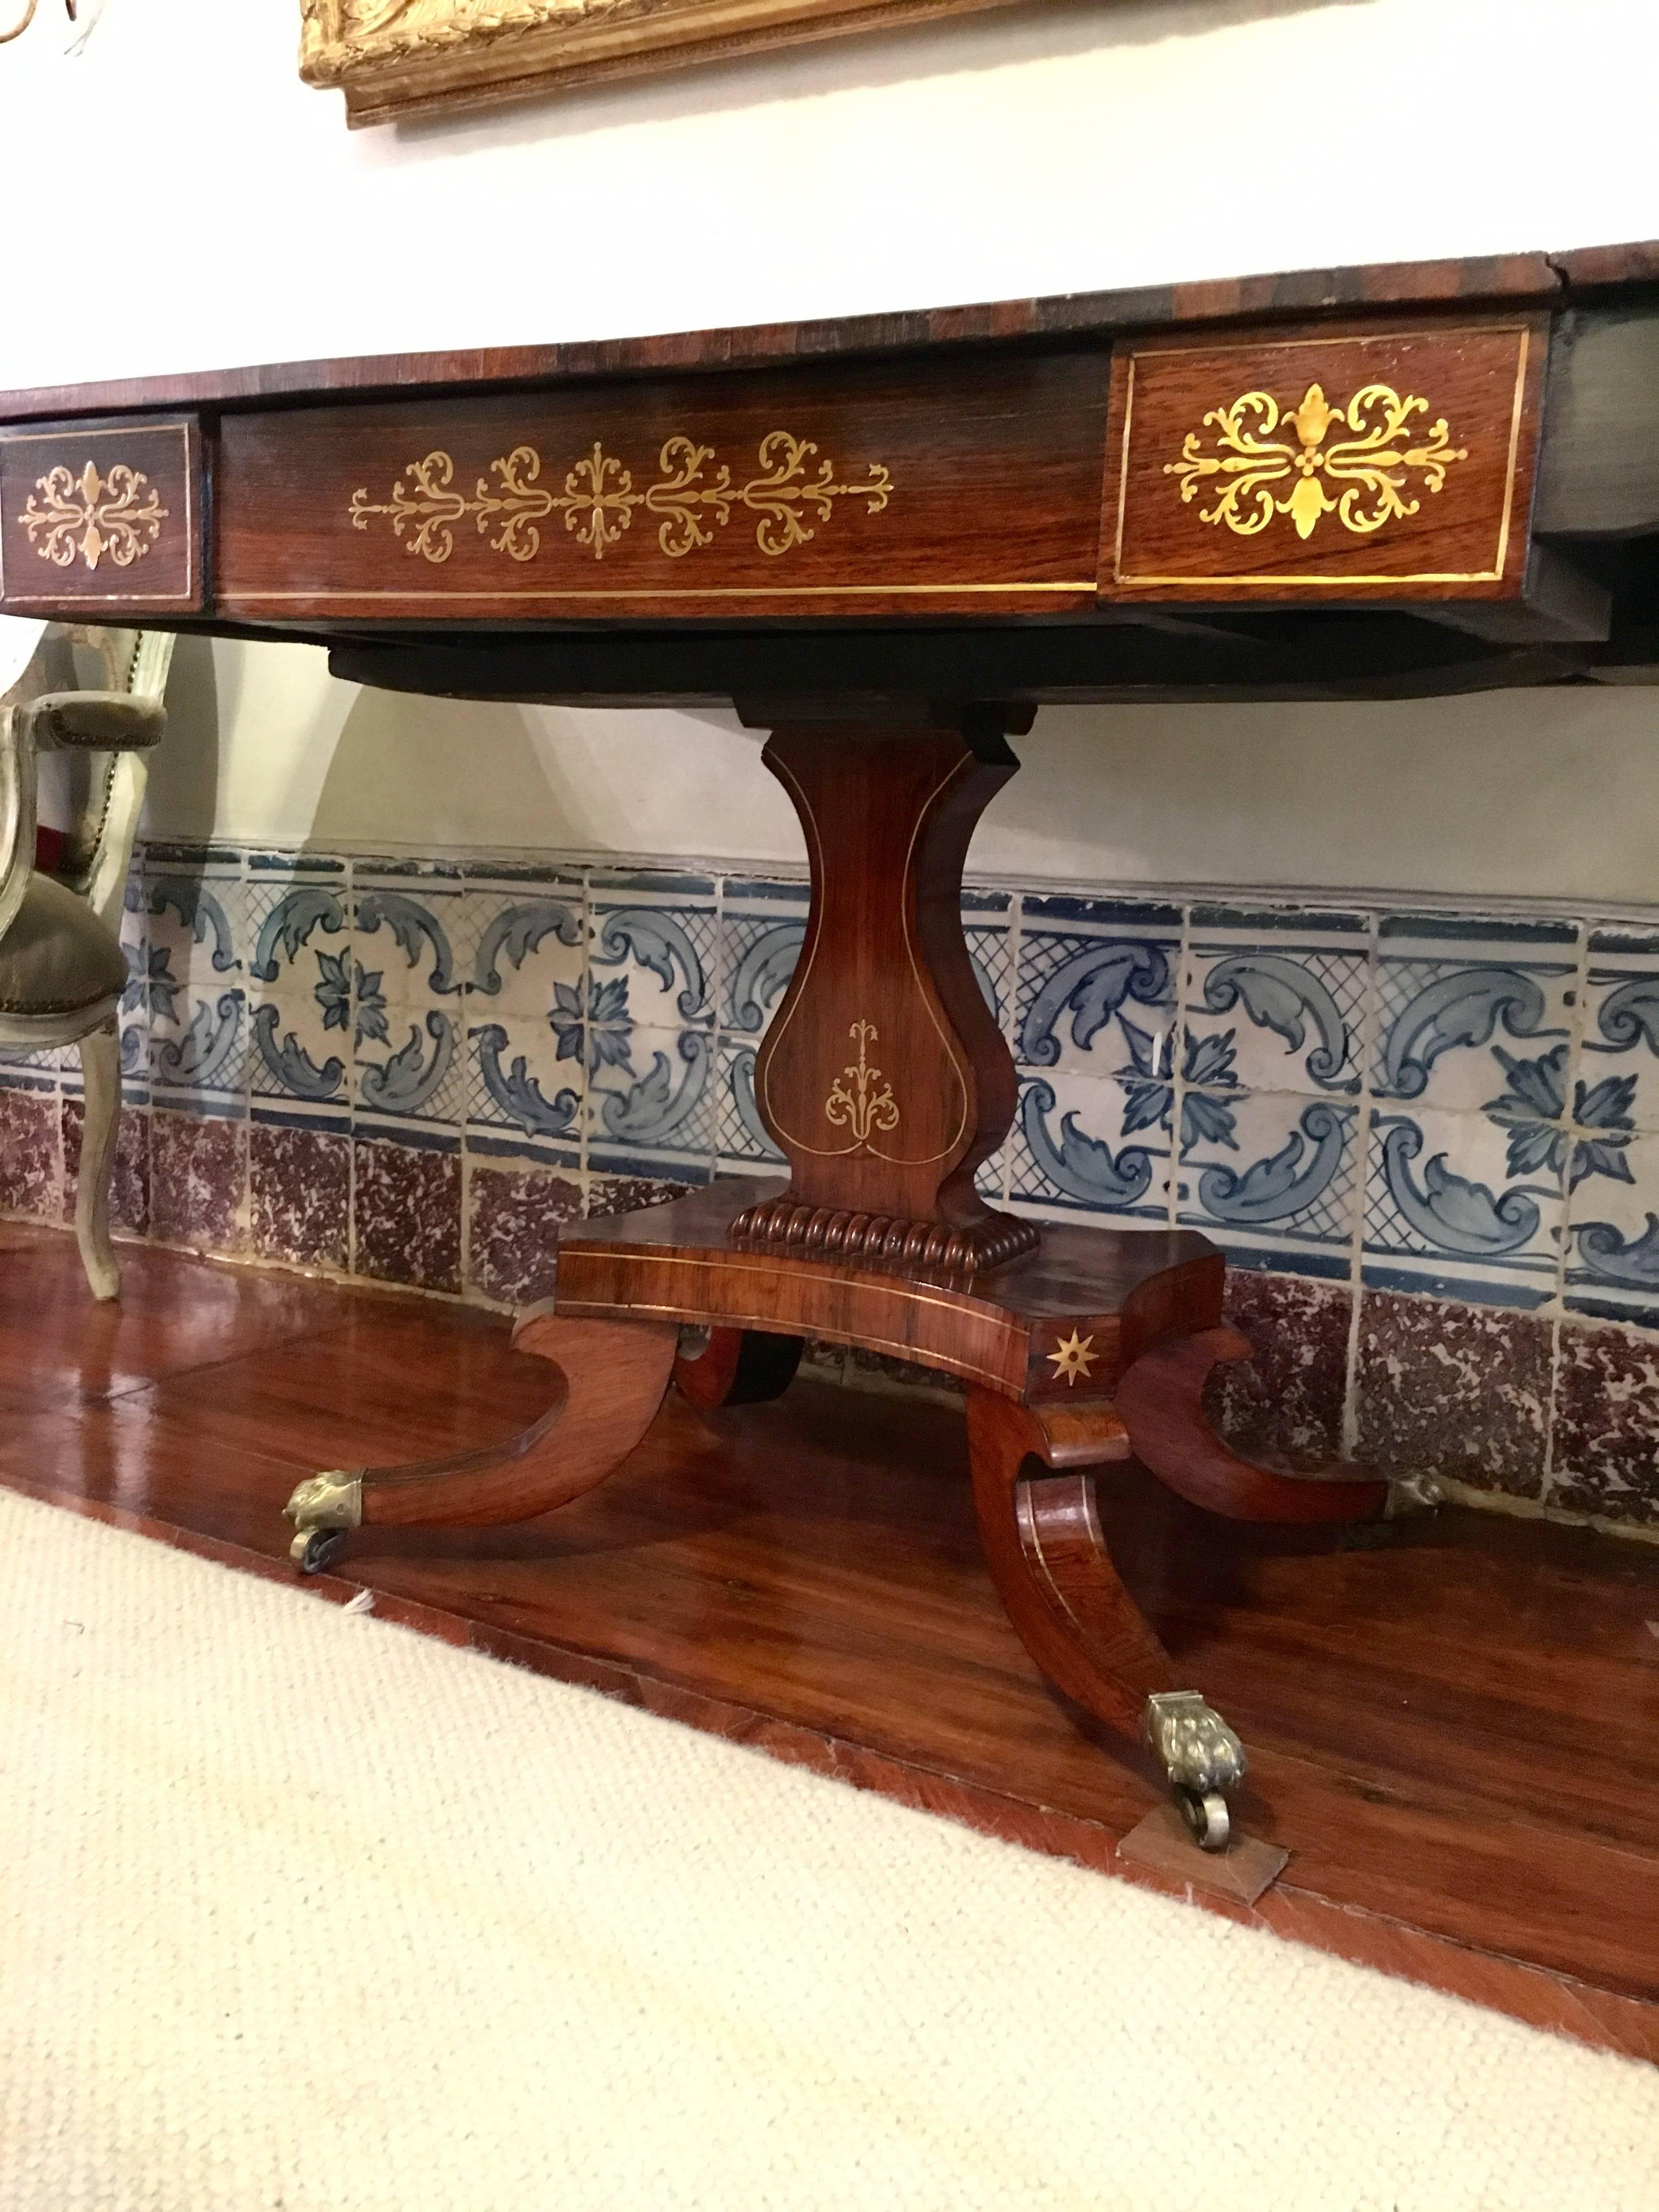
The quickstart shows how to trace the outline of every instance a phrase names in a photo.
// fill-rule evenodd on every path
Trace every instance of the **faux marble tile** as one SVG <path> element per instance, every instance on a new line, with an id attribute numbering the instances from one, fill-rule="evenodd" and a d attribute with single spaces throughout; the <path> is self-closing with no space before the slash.
<path id="1" fill-rule="evenodd" d="M 1372 1113 L 1364 1204 L 1364 1279 L 1378 1287 L 1439 1289 L 1485 1302 L 1540 1304 L 1555 1294 L 1565 1216 L 1562 1160 L 1549 1141 L 1559 1133 L 1506 1125 L 1493 1117 L 1417 1107 L 1377 1109 Z"/>
<path id="2" fill-rule="evenodd" d="M 1348 1285 L 1273 1273 L 1234 1270 L 1228 1273 L 1226 1316 L 1255 1346 L 1254 1358 L 1220 1365 L 1211 1371 L 1205 1405 L 1215 1426 L 1243 1454 L 1264 1462 L 1307 1469 L 1342 1455 L 1352 1293 Z"/>
<path id="3" fill-rule="evenodd" d="M 468 1288 L 501 1303 L 520 1304 L 552 1295 L 555 1284 L 559 1230 L 565 1224 L 582 1218 L 585 1198 L 579 1178 L 547 1169 L 521 1169 L 474 1162 L 469 1171 L 469 1217 L 466 1273 Z"/>
<path id="4" fill-rule="evenodd" d="M 461 1160 L 458 1151 L 404 1145 L 360 1137 L 355 1139 L 354 1273 L 378 1279 L 456 1294 L 461 1288 Z"/>
<path id="5" fill-rule="evenodd" d="M 1507 922 L 1483 918 L 1389 915 L 1380 921 L 1376 981 L 1376 1044 L 1371 1073 L 1376 1097 L 1447 1112 L 1479 1112 L 1506 1089 L 1509 1061 L 1535 1061 L 1570 1040 L 1576 1000 L 1578 926 L 1545 920 Z"/>
<path id="6" fill-rule="evenodd" d="M 256 1117 L 249 1130 L 250 1224 L 252 1249 L 260 1257 L 295 1264 L 344 1270 L 349 1261 L 352 1148 L 349 1132 L 266 1124 Z"/>
<path id="7" fill-rule="evenodd" d="M 62 1179 L 60 1101 L 55 1094 L 7 1088 L 0 1090 L 0 1212 L 54 1222 L 60 1218 Z"/>
<path id="8" fill-rule="evenodd" d="M 1256 1265 L 1291 1264 L 1346 1275 L 1349 1269 L 1359 1179 L 1357 1108 L 1337 1100 L 1287 1093 L 1230 1093 L 1222 1097 L 1188 1091 L 1182 1102 L 1183 1139 L 1177 1193 L 1177 1218 L 1212 1236 L 1237 1260 Z"/>
<path id="9" fill-rule="evenodd" d="M 668 1178 L 598 1173 L 588 1176 L 586 1218 L 603 1218 L 672 1201 L 692 1187 L 689 1182 Z"/>
<path id="10" fill-rule="evenodd" d="M 1618 1328 L 1568 1325 L 1560 1329 L 1552 1477 L 1547 1498 L 1550 1504 L 1637 1526 L 1659 1527 L 1659 1338 Z"/>
<path id="11" fill-rule="evenodd" d="M 1569 1246 L 1565 1275 L 1565 1301 L 1567 1310 L 1659 1327 L 1659 1135 L 1642 1133 L 1615 1152 L 1598 1142 L 1601 1171 L 1582 1175 L 1569 1198 Z"/>
<path id="12" fill-rule="evenodd" d="M 1180 909 L 1155 902 L 1025 895 L 1022 902 L 1018 963 L 1015 1055 L 1021 1068 L 1061 1071 L 1122 1080 L 1152 1080 L 1173 1054 L 1181 936 Z"/>
<path id="13" fill-rule="evenodd" d="M 1362 1297 L 1356 1384 L 1358 1424 L 1357 1457 L 1390 1477 L 1425 1472 L 1452 1478 L 1474 1487 L 1538 1499 L 1543 1492 L 1552 1387 L 1553 1323 L 1538 1316 L 1368 1291 Z"/>
<path id="14" fill-rule="evenodd" d="M 149 1232 L 150 1217 L 149 1117 L 144 1106 L 124 1104 L 119 1119 L 110 1194 L 111 1222 L 113 1228 L 139 1237 Z M 79 1097 L 64 1097 L 61 1103 L 64 1166 L 64 1219 L 73 1221 L 77 1195 L 80 1158 L 84 1127 L 84 1105 Z"/>
<path id="15" fill-rule="evenodd" d="M 1224 1041 L 1226 1064 L 1238 1083 L 1249 1090 L 1358 1094 L 1364 1058 L 1370 993 L 1369 924 L 1361 914 L 1210 906 L 1193 909 L 1182 1004 L 1188 1059 L 1204 1061 L 1200 1040 Z"/>
<path id="16" fill-rule="evenodd" d="M 1154 1097 L 1152 1086 L 1129 1086 L 1060 1071 L 1052 1078 L 1028 1077 L 1021 1084 L 1016 1122 L 1006 1144 L 1009 1199 L 1025 1211 L 1097 1212 L 1103 1216 L 1133 1214 L 1164 1221 L 1168 1214 L 1170 1148 L 1168 1125 L 1172 1094 L 1166 1086 Z"/>
<path id="17" fill-rule="evenodd" d="M 1602 924 L 1591 932 L 1589 951 L 1584 1019 L 1573 1119 L 1581 1123 L 1601 1121 L 1610 1107 L 1620 1111 L 1631 1127 L 1659 1132 L 1659 932 Z"/>
<path id="18" fill-rule="evenodd" d="M 158 1241 L 210 1253 L 234 1253 L 244 1247 L 247 1177 L 247 1125 L 244 1120 L 156 1109 L 150 1116 L 151 1233 Z"/>

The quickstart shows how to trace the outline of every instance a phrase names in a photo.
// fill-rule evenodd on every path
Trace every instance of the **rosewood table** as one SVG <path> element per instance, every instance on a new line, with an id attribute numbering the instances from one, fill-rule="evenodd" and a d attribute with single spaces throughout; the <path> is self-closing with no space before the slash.
<path id="1" fill-rule="evenodd" d="M 1093 1469 L 1134 1454 L 1188 1499 L 1228 1515 L 1315 1522 L 1383 1511 L 1387 1486 L 1351 1467 L 1297 1479 L 1243 1461 L 1206 1426 L 1199 1394 L 1210 1366 L 1249 1350 L 1222 1322 L 1223 1257 L 1198 1234 L 1042 1228 L 988 1206 L 975 1182 L 1013 1116 L 1012 1057 L 976 988 L 958 912 L 963 859 L 979 814 L 1018 765 L 1011 745 L 1048 701 L 1394 697 L 1535 684 L 1651 681 L 1659 662 L 1659 246 L 1352 270 L 603 344 L 315 363 L 0 396 L 0 605 L 15 613 L 322 642 L 343 678 L 449 697 L 608 703 L 724 702 L 771 734 L 763 756 L 799 813 L 811 860 L 812 905 L 798 970 L 757 1060 L 757 1105 L 789 1167 L 787 1182 L 720 1183 L 563 1238 L 555 1298 L 521 1315 L 515 1340 L 551 1367 L 549 1412 L 521 1437 L 442 1463 L 319 1474 L 289 1500 L 299 1565 L 314 1571 L 359 1525 L 490 1523 L 543 1513 L 590 1490 L 635 1447 L 672 1382 L 702 1406 L 769 1397 L 787 1387 L 807 1334 L 900 1355 L 960 1378 L 984 1552 L 1014 1628 L 1053 1685 L 1111 1729 L 1145 1731 L 1200 1842 L 1223 1844 L 1243 1747 L 1163 1650 L 1115 1574 L 1095 1511 Z"/>

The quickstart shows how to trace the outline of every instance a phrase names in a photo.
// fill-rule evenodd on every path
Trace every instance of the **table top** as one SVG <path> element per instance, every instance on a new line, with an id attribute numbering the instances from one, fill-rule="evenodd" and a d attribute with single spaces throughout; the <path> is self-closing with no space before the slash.
<path id="1" fill-rule="evenodd" d="M 1382 266 L 602 343 L 301 363 L 0 395 L 0 610 L 28 617 L 114 621 L 324 642 L 345 676 L 445 695 L 636 703 L 732 701 L 749 713 L 879 713 L 925 702 L 1402 696 L 1539 683 L 1646 680 L 1659 659 L 1659 244 Z"/>

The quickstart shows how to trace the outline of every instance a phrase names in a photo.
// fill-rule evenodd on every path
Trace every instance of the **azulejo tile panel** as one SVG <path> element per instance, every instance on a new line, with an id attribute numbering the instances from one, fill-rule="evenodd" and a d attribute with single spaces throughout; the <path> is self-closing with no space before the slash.
<path id="1" fill-rule="evenodd" d="M 717 885 L 710 877 L 642 873 L 595 873 L 591 882 L 587 971 L 586 1133 L 588 1166 L 610 1173 L 669 1175 L 683 1181 L 707 1181 L 714 1171 L 716 1020 L 720 989 L 720 925 Z"/>
<path id="2" fill-rule="evenodd" d="M 1028 894 L 1023 898 L 1018 958 L 1015 1054 L 1021 1069 L 1064 1072 L 1128 1083 L 1169 1081 L 1173 1060 L 1182 916 L 1173 905 Z"/>
<path id="3" fill-rule="evenodd" d="M 143 878 L 147 935 L 148 1055 L 150 1084 L 162 1103 L 185 1095 L 223 1103 L 245 1099 L 246 1089 L 246 948 L 247 913 L 242 856 L 237 853 L 155 848 L 147 854 Z"/>
<path id="4" fill-rule="evenodd" d="M 1212 1234 L 1237 1263 L 1280 1266 L 1292 1252 L 1304 1273 L 1346 1276 L 1349 1272 L 1358 1182 L 1356 1106 L 1345 1101 L 1283 1092 L 1214 1094 L 1188 1090 L 1183 1100 L 1177 1219 Z"/>
<path id="5" fill-rule="evenodd" d="M 313 1109 L 317 1121 L 343 1118 L 349 1106 L 354 1004 L 348 872 L 343 860 L 256 854 L 249 855 L 246 891 L 250 1096 L 295 1109 Z"/>
<path id="6" fill-rule="evenodd" d="M 434 863 L 374 866 L 355 862 L 352 870 L 353 917 L 350 1003 L 355 1073 L 355 1103 L 361 1117 L 457 1127 L 465 1118 L 467 1098 L 463 951 L 464 893 L 459 866 Z"/>
<path id="7" fill-rule="evenodd" d="M 1182 1004 L 1189 1082 L 1210 1081 L 1209 1070 L 1224 1067 L 1235 1081 L 1254 1091 L 1286 1091 L 1351 1097 L 1361 1091 L 1371 990 L 1370 924 L 1362 914 L 1231 908 L 1212 905 L 1193 909 Z"/>

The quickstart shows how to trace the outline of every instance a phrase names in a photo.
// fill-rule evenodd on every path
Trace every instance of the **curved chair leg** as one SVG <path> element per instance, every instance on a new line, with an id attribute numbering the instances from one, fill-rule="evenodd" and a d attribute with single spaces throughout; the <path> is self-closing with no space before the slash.
<path id="1" fill-rule="evenodd" d="M 673 1370 L 674 1385 L 689 1402 L 702 1410 L 773 1401 L 782 1395 L 794 1378 L 805 1346 L 803 1338 L 726 1327 L 712 1327 L 706 1332 L 707 1342 L 702 1351 L 677 1357 Z"/>
<path id="2" fill-rule="evenodd" d="M 547 1413 L 510 1441 L 425 1462 L 381 1469 L 341 1469 L 309 1478 L 296 1487 L 283 1510 L 296 1528 L 289 1556 L 307 1573 L 319 1572 L 338 1554 L 350 1529 L 361 1526 L 481 1526 L 528 1519 L 560 1507 L 593 1488 L 635 1449 L 659 1410 L 673 1366 L 678 1333 L 675 1323 L 560 1317 L 545 1304 L 527 1308 L 514 1327 L 514 1346 L 548 1360 L 554 1370 L 556 1396 Z"/>
<path id="3" fill-rule="evenodd" d="M 1158 1343 L 1138 1358 L 1116 1386 L 1115 1404 L 1136 1458 L 1187 1501 L 1226 1517 L 1281 1523 L 1338 1523 L 1368 1518 L 1384 1511 L 1389 1498 L 1389 1486 L 1340 1461 L 1305 1477 L 1279 1474 L 1255 1465 L 1233 1450 L 1212 1429 L 1202 1411 L 1202 1390 L 1211 1368 L 1218 1363 L 1249 1358 L 1254 1347 L 1238 1331 L 1225 1326 Z"/>
<path id="4" fill-rule="evenodd" d="M 1075 1702 L 1119 1732 L 1143 1732 L 1162 1763 L 1194 1837 L 1206 1849 L 1224 1848 L 1231 1831 L 1224 1792 L 1243 1778 L 1248 1763 L 1238 1737 L 1196 1692 L 1177 1688 L 1175 1665 L 1116 1575 L 1100 1528 L 1091 1474 L 1073 1471 L 1128 1455 L 1128 1442 L 1111 1408 L 1040 1410 L 972 1388 L 966 1404 L 975 1504 L 981 1539 L 994 1583 L 1016 1632 L 1044 1675 Z M 1022 1470 L 1030 1458 L 1061 1471 L 1027 1477 Z"/>
<path id="5" fill-rule="evenodd" d="M 119 1273 L 112 1249 L 109 1231 L 111 1184 L 118 1130 L 122 1091 L 118 1037 L 112 1024 L 94 1031 L 78 1041 L 83 1082 L 84 1119 L 76 1195 L 76 1231 L 85 1270 L 95 1299 L 112 1301 L 119 1295 Z"/>

